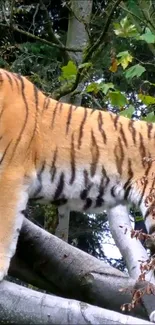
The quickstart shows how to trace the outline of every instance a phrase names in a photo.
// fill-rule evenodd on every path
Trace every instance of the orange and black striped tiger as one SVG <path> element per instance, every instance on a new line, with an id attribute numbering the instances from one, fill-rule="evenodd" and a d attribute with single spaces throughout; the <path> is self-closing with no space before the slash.
<path id="1" fill-rule="evenodd" d="M 7 273 L 10 261 L 15 251 L 18 236 L 22 223 L 24 211 L 29 197 L 40 201 L 55 202 L 61 207 L 62 211 L 66 209 L 97 213 L 120 204 L 128 202 L 132 203 L 139 207 L 143 215 L 147 229 L 151 233 L 155 231 L 155 177 L 155 167 L 154 163 L 155 153 L 155 124 L 139 121 L 134 121 L 112 113 L 78 107 L 56 101 L 47 97 L 25 78 L 17 74 L 0 69 L 0 216 L 1 220 L 0 235 L 0 281 Z"/>

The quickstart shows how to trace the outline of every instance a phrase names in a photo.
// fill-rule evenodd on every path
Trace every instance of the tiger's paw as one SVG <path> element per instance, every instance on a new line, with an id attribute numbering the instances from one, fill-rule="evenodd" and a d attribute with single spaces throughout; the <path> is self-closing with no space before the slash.
<path id="1" fill-rule="evenodd" d="M 7 271 L 1 270 L 0 271 L 0 283 L 2 281 L 7 274 Z"/>
<path id="2" fill-rule="evenodd" d="M 155 311 L 151 312 L 151 313 L 149 317 L 151 322 L 155 323 Z"/>
<path id="3" fill-rule="evenodd" d="M 10 258 L 6 257 L 8 258 L 4 258 L 4 256 L 0 255 L 0 283 L 8 273 L 9 266 L 10 264 Z"/>

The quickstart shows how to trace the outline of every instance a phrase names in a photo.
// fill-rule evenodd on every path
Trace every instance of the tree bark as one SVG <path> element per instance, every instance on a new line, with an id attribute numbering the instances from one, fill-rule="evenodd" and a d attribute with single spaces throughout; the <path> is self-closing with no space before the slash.
<path id="1" fill-rule="evenodd" d="M 141 273 L 140 270 L 140 266 L 142 261 L 147 261 L 148 259 L 148 255 L 145 249 L 138 239 L 134 238 L 131 238 L 131 232 L 132 228 L 127 207 L 122 205 L 119 205 L 109 210 L 107 215 L 108 217 L 110 229 L 111 232 L 116 244 L 119 249 L 121 254 L 125 260 L 128 271 L 130 276 L 133 278 L 137 279 Z M 146 279 L 152 283 L 155 284 L 154 272 L 152 271 L 147 274 Z"/>
<path id="2" fill-rule="evenodd" d="M 90 18 L 92 10 L 92 0 L 71 0 L 70 5 L 70 11 L 68 27 L 67 36 L 66 47 L 78 47 L 84 49 L 88 40 L 88 34 L 86 28 L 90 22 Z M 58 225 L 55 231 L 55 235 L 60 238 L 68 242 L 69 229 L 70 211 L 66 210 L 66 214 L 62 214 L 58 208 L 58 219 L 59 217 Z M 77 90 L 79 94 L 72 97 L 72 93 L 65 96 L 61 97 L 61 101 L 64 102 L 71 103 L 78 106 L 81 105 L 82 96 L 80 94 L 83 88 L 83 83 L 78 85 Z M 77 53 L 70 53 L 70 56 L 73 62 L 78 65 L 82 62 L 82 58 L 83 54 L 79 52 Z"/>
<path id="3" fill-rule="evenodd" d="M 142 320 L 108 310 L 103 309 L 98 307 L 89 305 L 83 302 L 78 301 L 69 299 L 66 299 L 46 294 L 23 287 L 16 284 L 4 281 L 0 285 L 0 315 L 1 323 L 26 324 L 95 324 L 108 324 L 106 323 L 115 324 L 153 324 L 148 321 Z"/>
<path id="4" fill-rule="evenodd" d="M 49 283 L 49 290 L 55 294 L 84 301 L 98 306 L 114 310 L 120 312 L 120 307 L 123 303 L 127 303 L 131 302 L 131 294 L 130 290 L 126 292 L 120 292 L 119 288 L 128 288 L 133 289 L 136 283 L 136 280 L 130 278 L 125 274 L 90 255 L 64 242 L 55 236 L 50 234 L 32 223 L 28 220 L 25 219 L 22 228 L 18 244 L 16 256 L 17 256 L 19 261 L 26 263 L 27 267 L 34 272 L 42 279 Z M 147 312 L 141 303 L 129 314 L 147 319 Z M 24 279 L 24 280 L 30 283 L 29 281 L 28 272 L 20 272 L 17 267 L 18 273 L 18 277 L 23 280 L 23 274 L 28 277 Z M 34 282 L 30 282 L 34 285 L 39 287 L 40 283 Z M 33 275 L 30 280 L 36 278 Z M 16 276 L 15 268 L 13 275 Z M 12 269 L 10 269 L 10 274 L 12 274 Z M 152 300 L 154 301 L 154 295 Z"/>

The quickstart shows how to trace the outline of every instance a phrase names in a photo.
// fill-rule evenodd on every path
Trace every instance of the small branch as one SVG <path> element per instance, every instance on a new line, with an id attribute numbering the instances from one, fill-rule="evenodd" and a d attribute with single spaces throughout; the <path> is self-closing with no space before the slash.
<path id="1" fill-rule="evenodd" d="M 62 42 L 56 37 L 53 30 L 51 21 L 48 10 L 47 9 L 45 5 L 42 0 L 40 0 L 41 7 L 42 7 L 45 19 L 45 26 L 44 26 L 48 34 L 50 41 L 57 45 L 61 46 L 62 49 L 64 46 Z M 63 56 L 63 57 L 65 60 L 66 65 L 67 63 L 70 59 L 70 57 L 66 50 Z"/>
<path id="2" fill-rule="evenodd" d="M 13 19 L 13 12 L 14 8 L 15 0 L 12 0 L 11 2 L 10 15 L 10 22 L 9 20 L 10 27 L 12 27 Z"/>
<path id="3" fill-rule="evenodd" d="M 114 13 L 116 9 L 121 2 L 123 0 L 116 0 L 113 6 L 112 7 L 110 12 L 108 16 L 103 30 L 100 36 L 90 49 L 88 51 L 85 57 L 84 62 L 90 61 L 89 60 L 92 55 L 96 50 L 103 42 L 106 34 L 108 30 Z"/>
<path id="4" fill-rule="evenodd" d="M 73 52 L 82 52 L 82 50 L 78 48 L 70 48 L 53 43 L 45 39 L 43 39 L 26 31 L 22 30 L 15 26 L 12 26 L 12 28 L 13 30 L 22 34 L 37 41 L 39 41 L 48 45 L 59 49 L 62 50 Z M 10 26 L 6 24 L 0 23 L 0 26 L 7 28 L 10 28 Z"/>
<path id="5" fill-rule="evenodd" d="M 96 106 L 98 108 L 102 110 L 103 108 L 100 104 L 97 99 L 96 99 L 92 96 L 90 94 L 86 93 L 86 96 L 92 100 Z"/>

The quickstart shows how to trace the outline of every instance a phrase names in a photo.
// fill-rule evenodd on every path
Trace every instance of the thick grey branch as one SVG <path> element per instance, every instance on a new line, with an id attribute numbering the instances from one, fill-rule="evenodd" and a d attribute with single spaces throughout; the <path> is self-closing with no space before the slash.
<path id="1" fill-rule="evenodd" d="M 130 279 L 124 274 L 92 256 L 68 244 L 25 219 L 24 222 L 19 240 L 17 251 L 17 255 L 19 259 L 27 264 L 31 270 L 50 283 L 52 287 L 52 292 L 61 294 L 61 296 L 73 298 L 106 308 L 107 307 L 120 312 L 120 307 L 123 303 L 127 303 L 131 302 L 131 292 L 120 292 L 119 289 L 129 287 L 132 289 L 136 282 L 134 279 Z M 141 304 L 135 309 L 133 310 L 132 315 L 147 318 L 146 312 Z M 58 291 L 53 291 L 54 287 Z M 18 271 L 18 277 L 20 277 Z"/>
<path id="2" fill-rule="evenodd" d="M 106 323 L 115 324 L 153 324 L 153 323 L 124 315 L 97 307 L 96 306 L 92 306 L 82 302 L 69 299 L 60 298 L 55 296 L 51 296 L 47 294 L 44 294 L 34 290 L 19 286 L 19 285 L 5 281 L 0 284 L 0 319 L 2 323 L 25 324 L 94 324 L 108 324 Z"/>

